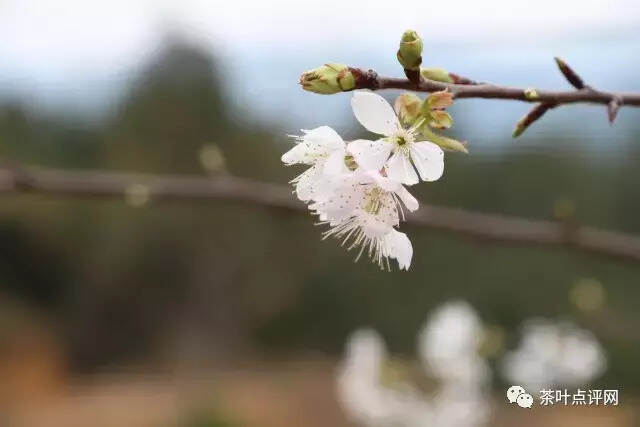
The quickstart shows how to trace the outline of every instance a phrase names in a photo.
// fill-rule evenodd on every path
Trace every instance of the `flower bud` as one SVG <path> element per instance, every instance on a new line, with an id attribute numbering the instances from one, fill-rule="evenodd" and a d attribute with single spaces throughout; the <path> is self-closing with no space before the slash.
<path id="1" fill-rule="evenodd" d="M 453 103 L 453 93 L 447 90 L 443 90 L 445 91 L 440 91 L 430 94 L 426 101 L 426 106 L 429 110 L 440 109 L 444 109 L 450 107 Z"/>
<path id="2" fill-rule="evenodd" d="M 439 129 L 446 129 L 450 128 L 453 124 L 453 120 L 449 113 L 445 111 L 439 110 L 433 110 L 430 114 L 431 119 L 429 122 L 429 126 Z"/>
<path id="3" fill-rule="evenodd" d="M 398 60 L 405 70 L 413 70 L 419 72 L 422 59 L 423 42 L 417 33 L 412 30 L 406 30 L 401 39 L 400 46 L 397 55 Z"/>
<path id="4" fill-rule="evenodd" d="M 355 89 L 356 82 L 353 74 L 350 70 L 348 66 L 336 63 L 329 63 L 313 70 L 307 71 L 302 74 L 299 81 L 304 90 L 320 94 L 333 94 L 345 91 L 349 91 Z"/>
<path id="5" fill-rule="evenodd" d="M 421 68 L 420 72 L 423 78 L 440 82 L 449 83 L 455 83 L 454 79 L 453 79 L 448 71 L 444 69 L 440 68 Z"/>
<path id="6" fill-rule="evenodd" d="M 444 129 L 450 128 L 453 124 L 453 120 L 449 114 L 443 110 L 453 104 L 453 95 L 450 91 L 444 91 L 434 92 L 424 101 L 421 107 L 421 114 L 428 120 L 427 124 L 433 128 Z"/>
<path id="7" fill-rule="evenodd" d="M 409 126 L 413 124 L 420 115 L 420 111 L 423 101 L 415 94 L 406 92 L 397 97 L 394 106 L 394 110 L 404 125 Z"/>

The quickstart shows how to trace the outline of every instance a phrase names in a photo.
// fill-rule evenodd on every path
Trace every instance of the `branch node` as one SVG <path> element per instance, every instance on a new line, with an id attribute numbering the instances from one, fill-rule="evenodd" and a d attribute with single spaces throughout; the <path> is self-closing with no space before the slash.
<path id="1" fill-rule="evenodd" d="M 477 85 L 481 83 L 479 83 L 473 80 L 463 76 L 461 76 L 457 74 L 449 72 L 450 73 L 448 73 L 454 84 L 465 85 Z"/>
<path id="2" fill-rule="evenodd" d="M 376 71 L 372 69 L 367 70 L 366 73 L 362 68 L 348 67 L 349 70 L 353 75 L 355 79 L 355 89 L 367 89 L 374 90 L 379 89 L 379 84 L 378 75 Z"/>
<path id="3" fill-rule="evenodd" d="M 536 100 L 540 97 L 539 96 L 535 88 L 526 88 L 524 91 L 525 98 L 532 101 Z"/>

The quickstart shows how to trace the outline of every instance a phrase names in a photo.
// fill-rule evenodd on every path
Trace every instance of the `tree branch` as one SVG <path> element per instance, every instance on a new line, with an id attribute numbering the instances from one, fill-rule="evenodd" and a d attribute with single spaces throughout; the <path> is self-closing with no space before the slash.
<path id="1" fill-rule="evenodd" d="M 390 89 L 402 89 L 423 92 L 432 92 L 444 90 L 451 91 L 456 99 L 472 98 L 515 100 L 532 103 L 536 102 L 556 104 L 585 103 L 591 103 L 607 105 L 613 101 L 619 105 L 640 106 L 640 93 L 621 93 L 601 91 L 584 84 L 583 79 L 565 62 L 556 56 L 555 61 L 563 75 L 577 90 L 571 91 L 551 91 L 526 88 L 516 88 L 485 83 L 473 84 L 460 84 L 440 82 L 423 78 L 418 86 L 406 79 L 380 76 L 373 70 L 366 71 L 359 68 L 350 68 L 356 79 L 356 89 L 369 89 L 373 90 Z"/>
<path id="2" fill-rule="evenodd" d="M 373 70 L 366 71 L 358 68 L 350 68 L 357 75 L 356 82 L 356 89 L 380 90 L 385 89 L 401 89 L 422 92 L 433 92 L 445 90 L 451 91 L 456 99 L 471 98 L 515 100 L 532 103 L 544 102 L 558 104 L 587 103 L 602 104 L 606 105 L 616 98 L 621 106 L 640 106 L 640 93 L 621 93 L 601 91 L 588 87 L 579 90 L 569 91 L 561 91 L 535 90 L 537 96 L 532 96 L 529 92 L 529 88 L 518 88 L 489 84 L 483 84 L 469 85 L 446 83 L 429 80 L 423 78 L 418 86 L 406 79 L 380 76 Z"/>
<path id="3" fill-rule="evenodd" d="M 620 107 L 624 105 L 639 107 L 640 103 L 640 93 L 620 93 L 597 90 L 585 84 L 583 79 L 562 59 L 555 57 L 554 59 L 559 70 L 565 78 L 576 90 L 572 91 L 555 91 L 539 90 L 532 88 L 516 88 L 485 83 L 477 83 L 469 79 L 450 74 L 455 77 L 452 84 L 428 79 L 418 73 L 411 80 L 405 79 L 379 76 L 374 70 L 365 71 L 359 68 L 348 67 L 355 79 L 355 89 L 368 89 L 372 90 L 391 89 L 401 89 L 422 92 L 450 91 L 456 99 L 469 98 L 515 100 L 539 104 L 519 121 L 512 137 L 517 137 L 549 110 L 560 105 L 578 103 L 605 104 L 609 121 L 612 125 Z"/>
<path id="4" fill-rule="evenodd" d="M 26 193 L 46 196 L 100 198 L 110 197 L 125 198 L 132 194 L 144 195 L 144 203 L 165 200 L 221 200 L 301 212 L 307 212 L 307 207 L 293 196 L 289 187 L 229 176 L 207 177 L 176 175 L 158 175 L 87 171 L 68 171 L 22 167 L 14 168 L 0 169 L 0 193 L 6 196 Z M 640 238 L 633 236 L 586 227 L 577 227 L 559 222 L 541 221 L 427 205 L 422 205 L 419 211 L 407 217 L 409 226 L 424 227 L 484 240 L 523 245 L 569 246 L 584 251 L 640 262 Z"/>

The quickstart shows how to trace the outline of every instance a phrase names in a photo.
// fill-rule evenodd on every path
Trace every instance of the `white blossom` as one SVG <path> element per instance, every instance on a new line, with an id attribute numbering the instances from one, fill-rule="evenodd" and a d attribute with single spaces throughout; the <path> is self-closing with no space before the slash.
<path id="1" fill-rule="evenodd" d="M 333 237 L 343 240 L 343 245 L 348 244 L 348 249 L 360 248 L 356 262 L 366 250 L 371 260 L 380 266 L 389 268 L 388 258 L 396 259 L 400 269 L 409 269 L 413 252 L 412 246 L 406 234 L 397 231 L 394 227 L 398 226 L 403 205 L 412 212 L 418 208 L 418 202 L 401 184 L 383 176 L 375 171 L 357 171 L 346 179 L 344 185 L 337 188 L 331 197 L 311 204 L 309 208 L 319 215 L 321 221 L 329 224 L 332 228 L 324 233 L 324 238 Z"/>
<path id="2" fill-rule="evenodd" d="M 411 263 L 413 248 L 407 235 L 397 230 L 401 218 L 404 219 L 404 208 L 414 212 L 418 207 L 418 202 L 402 184 L 412 185 L 419 181 L 415 168 L 422 179 L 428 181 L 437 180 L 442 174 L 444 165 L 442 149 L 429 141 L 416 141 L 420 123 L 409 129 L 404 129 L 390 105 L 379 96 L 368 92 L 357 92 L 351 102 L 357 119 L 368 129 L 383 136 L 379 141 L 356 140 L 347 144 L 331 127 L 323 126 L 310 130 L 303 130 L 302 136 L 294 136 L 297 144 L 281 157 L 286 165 L 301 164 L 309 166 L 305 171 L 291 181 L 300 200 L 309 203 L 309 209 L 319 217 L 321 222 L 329 225 L 330 229 L 324 233 L 324 238 L 335 237 L 350 249 L 359 248 L 356 262 L 365 251 L 371 261 L 390 270 L 389 258 L 396 259 L 400 269 L 407 270 Z"/>
<path id="3" fill-rule="evenodd" d="M 444 169 L 444 153 L 440 147 L 430 141 L 417 141 L 418 131 L 422 121 L 408 129 L 404 128 L 393 109 L 383 97 L 370 92 L 356 91 L 351 101 L 354 114 L 359 122 L 368 130 L 384 137 L 375 141 L 363 140 L 357 140 L 350 143 L 348 149 L 360 166 L 366 169 L 379 170 L 385 166 L 388 177 L 407 185 L 412 185 L 419 182 L 418 174 L 423 181 L 435 181 L 441 177 Z"/>
<path id="4" fill-rule="evenodd" d="M 455 301 L 442 305 L 430 318 L 421 331 L 418 342 L 418 350 L 425 368 L 430 371 L 436 376 L 449 384 L 458 384 L 463 388 L 469 390 L 474 385 L 486 385 L 489 375 L 489 368 L 484 359 L 477 353 L 484 332 L 484 328 L 480 319 L 474 309 L 467 303 L 463 301 Z"/>
<path id="5" fill-rule="evenodd" d="M 298 198 L 303 201 L 308 201 L 323 197 L 329 197 L 334 187 L 340 183 L 340 175 L 348 172 L 345 162 L 346 145 L 342 138 L 331 128 L 327 126 L 322 126 L 311 130 L 302 130 L 303 136 L 293 136 L 296 140 L 297 144 L 282 156 L 282 160 L 286 165 L 301 164 L 311 165 L 311 167 L 291 181 L 295 187 Z"/>
<path id="6" fill-rule="evenodd" d="M 348 416 L 354 421 L 370 427 L 385 427 L 389 426 L 408 427 L 426 427 L 432 425 L 433 412 L 428 402 L 410 389 L 400 391 L 384 386 L 381 381 L 381 369 L 388 356 L 383 338 L 374 330 L 362 329 L 351 334 L 348 340 L 345 357 L 341 364 L 337 381 L 339 399 Z"/>
<path id="7" fill-rule="evenodd" d="M 349 418 L 366 427 L 480 427 L 485 426 L 491 417 L 490 393 L 489 386 L 491 373 L 486 360 L 477 351 L 478 337 L 484 329 L 480 320 L 471 306 L 463 302 L 452 302 L 440 307 L 424 326 L 418 338 L 419 349 L 426 377 L 438 379 L 438 386 L 428 393 L 422 393 L 409 382 L 395 379 L 392 383 L 382 381 L 382 373 L 387 357 L 384 340 L 375 330 L 358 330 L 349 337 L 346 351 L 337 380 L 339 400 Z"/>
<path id="8" fill-rule="evenodd" d="M 508 380 L 515 384 L 523 385 L 527 389 L 539 390 L 545 388 L 556 386 L 569 387 L 578 387 L 586 384 L 604 372 L 606 365 L 606 360 L 601 346 L 593 334 L 570 323 L 553 323 L 547 320 L 540 320 L 527 321 L 524 327 L 522 341 L 517 349 L 505 355 L 502 365 L 503 372 Z"/>

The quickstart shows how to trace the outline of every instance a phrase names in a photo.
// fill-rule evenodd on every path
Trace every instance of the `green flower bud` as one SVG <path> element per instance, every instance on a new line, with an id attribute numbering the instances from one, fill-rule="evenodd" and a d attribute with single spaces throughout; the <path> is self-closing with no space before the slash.
<path id="1" fill-rule="evenodd" d="M 440 68 L 421 68 L 420 72 L 423 78 L 440 82 L 449 83 L 454 83 L 454 81 L 450 74 L 447 70 Z"/>
<path id="2" fill-rule="evenodd" d="M 433 110 L 430 114 L 431 119 L 429 123 L 429 126 L 440 129 L 446 129 L 450 128 L 453 124 L 453 120 L 449 113 L 445 111 L 439 110 Z"/>
<path id="3" fill-rule="evenodd" d="M 313 70 L 307 71 L 302 74 L 299 81 L 304 90 L 320 94 L 333 94 L 345 91 L 349 91 L 355 89 L 356 82 L 353 74 L 347 65 L 335 63 L 329 63 Z"/>
<path id="4" fill-rule="evenodd" d="M 397 97 L 394 106 L 394 110 L 404 125 L 409 126 L 413 124 L 420 115 L 420 111 L 423 101 L 415 94 L 406 92 Z"/>
<path id="5" fill-rule="evenodd" d="M 417 33 L 412 30 L 406 30 L 401 39 L 400 46 L 397 55 L 398 60 L 405 70 L 410 70 L 419 71 L 422 59 L 423 42 Z"/>

